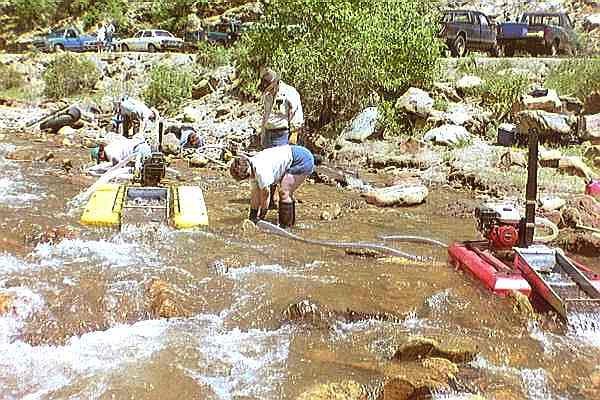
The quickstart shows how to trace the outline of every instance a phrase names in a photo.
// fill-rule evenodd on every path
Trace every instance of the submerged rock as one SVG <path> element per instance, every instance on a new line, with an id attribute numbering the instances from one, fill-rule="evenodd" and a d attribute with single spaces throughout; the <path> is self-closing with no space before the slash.
<path id="1" fill-rule="evenodd" d="M 8 314 L 12 310 L 13 306 L 14 298 L 12 295 L 6 293 L 0 292 L 0 316 Z"/>
<path id="2" fill-rule="evenodd" d="M 404 206 L 417 205 L 423 203 L 429 194 L 427 187 L 423 185 L 416 185 L 408 186 L 402 184 L 385 188 L 376 189 L 363 195 L 366 199 L 367 203 L 379 206 L 389 206 L 400 205 Z"/>
<path id="3" fill-rule="evenodd" d="M 396 351 L 392 358 L 394 361 L 414 361 L 429 358 L 441 358 L 446 359 L 454 363 L 467 363 L 473 360 L 477 354 L 477 350 L 465 343 L 455 346 L 446 346 L 433 339 L 418 337 L 411 340 Z"/>
<path id="4" fill-rule="evenodd" d="M 353 381 L 350 381 L 342 383 L 332 383 L 319 385 L 300 395 L 296 400 L 368 400 L 368 395 L 366 389 L 361 385 Z"/>
<path id="5" fill-rule="evenodd" d="M 164 281 L 159 279 L 154 279 L 146 291 L 146 295 L 148 300 L 150 313 L 155 318 L 172 318 L 189 316 L 189 314 L 181 304 L 177 300 L 177 294 L 171 285 Z"/>

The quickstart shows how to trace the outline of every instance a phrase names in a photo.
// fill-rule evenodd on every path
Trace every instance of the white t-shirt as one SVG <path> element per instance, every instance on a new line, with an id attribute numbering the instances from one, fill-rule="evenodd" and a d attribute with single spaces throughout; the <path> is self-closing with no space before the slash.
<path id="1" fill-rule="evenodd" d="M 295 88 L 280 81 L 278 91 L 275 97 L 269 94 L 264 95 L 264 114 L 266 116 L 265 129 L 283 129 L 288 128 L 288 122 L 287 115 L 288 109 L 291 109 L 292 118 L 290 124 L 292 129 L 301 127 L 304 123 L 304 118 L 300 95 Z"/>
<path id="2" fill-rule="evenodd" d="M 107 160 L 115 164 L 119 163 L 132 155 L 136 146 L 144 142 L 143 138 L 135 138 L 129 139 L 122 137 L 112 141 L 106 146 L 104 150 Z"/>
<path id="3" fill-rule="evenodd" d="M 254 177 L 252 184 L 256 186 L 260 189 L 264 189 L 275 183 L 279 182 L 283 177 L 291 165 L 293 160 L 291 147 L 288 145 L 265 149 L 249 159 L 254 172 Z"/>

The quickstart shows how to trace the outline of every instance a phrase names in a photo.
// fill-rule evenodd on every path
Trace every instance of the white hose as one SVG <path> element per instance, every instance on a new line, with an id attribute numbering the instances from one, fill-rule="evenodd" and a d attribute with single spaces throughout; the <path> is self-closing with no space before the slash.
<path id="1" fill-rule="evenodd" d="M 546 218 L 540 217 L 535 217 L 535 223 L 536 227 L 543 227 L 551 230 L 553 232 L 549 235 L 543 236 L 534 236 L 533 241 L 539 243 L 548 243 L 554 241 L 558 236 L 559 230 L 556 224 Z"/>

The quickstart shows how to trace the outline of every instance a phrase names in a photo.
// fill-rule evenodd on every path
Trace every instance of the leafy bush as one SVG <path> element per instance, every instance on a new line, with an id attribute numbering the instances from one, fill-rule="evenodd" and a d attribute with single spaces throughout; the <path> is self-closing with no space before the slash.
<path id="1" fill-rule="evenodd" d="M 93 89 L 100 77 L 100 73 L 93 62 L 87 58 L 66 53 L 58 56 L 49 64 L 43 75 L 43 79 L 45 83 L 45 94 L 50 97 L 55 98 L 61 98 L 83 93 L 87 92 Z"/>
<path id="2" fill-rule="evenodd" d="M 482 86 L 474 88 L 468 94 L 481 97 L 484 104 L 491 108 L 497 118 L 502 118 L 508 114 L 512 106 L 527 90 L 529 86 L 529 81 L 527 76 L 513 70 L 509 62 L 503 62 L 493 65 L 482 66 L 477 64 L 474 59 L 466 59 L 457 66 L 457 71 L 462 72 L 466 75 L 474 75 L 479 77 L 485 82 Z"/>
<path id="3" fill-rule="evenodd" d="M 264 15 L 255 31 L 249 33 L 244 43 L 248 51 L 239 55 L 242 78 L 250 79 L 255 85 L 260 67 L 267 65 L 280 72 L 284 80 L 296 87 L 302 95 L 307 120 L 318 128 L 338 119 L 348 119 L 364 105 L 370 92 L 375 91 L 385 98 L 397 96 L 411 86 L 426 86 L 432 82 L 443 44 L 437 38 L 438 16 L 435 2 L 425 2 L 418 0 L 405 0 L 401 2 L 382 0 L 272 0 L 265 4 Z"/>
<path id="4" fill-rule="evenodd" d="M 173 112 L 186 100 L 191 98 L 193 83 L 193 74 L 188 70 L 183 70 L 179 67 L 167 65 L 157 65 L 150 71 L 150 82 L 143 92 L 143 98 L 150 105 L 169 112 Z"/>
<path id="5" fill-rule="evenodd" d="M 12 0 L 8 3 L 13 7 L 16 16 L 18 17 L 21 27 L 32 27 L 38 25 L 40 26 L 45 24 L 49 18 L 53 16 L 57 8 L 57 0 Z"/>
<path id="6" fill-rule="evenodd" d="M 594 91 L 600 90 L 600 58 L 587 58 L 589 59 L 570 60 L 562 62 L 551 70 L 546 81 L 546 86 L 555 90 L 562 95 L 568 95 L 582 98 Z"/>
<path id="7" fill-rule="evenodd" d="M 202 41 L 197 44 L 198 53 L 197 54 L 197 63 L 206 67 L 213 68 L 230 64 L 232 57 L 233 50 L 223 46 L 211 44 L 205 41 Z"/>
<path id="8" fill-rule="evenodd" d="M 12 66 L 7 66 L 0 63 L 0 90 L 5 90 L 19 88 L 25 85 L 25 80 L 22 74 L 15 70 Z"/>

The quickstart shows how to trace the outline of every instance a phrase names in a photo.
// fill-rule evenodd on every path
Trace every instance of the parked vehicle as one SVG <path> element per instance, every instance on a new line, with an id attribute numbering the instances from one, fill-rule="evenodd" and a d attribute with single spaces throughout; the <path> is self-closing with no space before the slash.
<path id="1" fill-rule="evenodd" d="M 472 10 L 448 10 L 443 13 L 442 26 L 439 35 L 445 41 L 453 56 L 462 57 L 466 55 L 468 51 L 475 50 L 487 52 L 494 56 L 498 56 L 498 47 L 496 41 L 496 25 L 489 17 L 481 12 Z"/>
<path id="2" fill-rule="evenodd" d="M 518 20 L 518 22 L 506 22 L 499 25 L 497 38 L 499 46 L 504 50 L 504 54 L 508 56 L 513 56 L 516 50 L 520 50 L 525 51 L 533 55 L 544 54 L 555 56 L 561 53 L 576 54 L 577 38 L 573 28 L 573 24 L 567 14 L 563 13 L 525 13 Z"/>
<path id="3" fill-rule="evenodd" d="M 66 50 L 83 52 L 84 51 L 91 51 L 96 50 L 100 44 L 94 36 L 81 34 L 77 28 L 72 27 L 64 29 L 57 30 L 50 32 L 45 38 L 37 38 L 33 40 L 33 45 L 40 50 L 48 52 L 55 51 L 62 51 Z"/>
<path id="4" fill-rule="evenodd" d="M 238 39 L 241 33 L 241 23 L 238 21 L 224 21 L 215 25 L 208 26 L 201 30 L 186 33 L 185 38 L 186 44 L 195 44 L 201 41 L 206 41 L 210 43 L 217 44 L 230 45 Z"/>
<path id="5" fill-rule="evenodd" d="M 169 32 L 164 30 L 140 30 L 133 37 L 120 40 L 114 42 L 116 48 L 122 51 L 146 51 L 151 52 L 171 50 L 182 50 L 184 42 L 183 39 L 176 37 Z"/>

